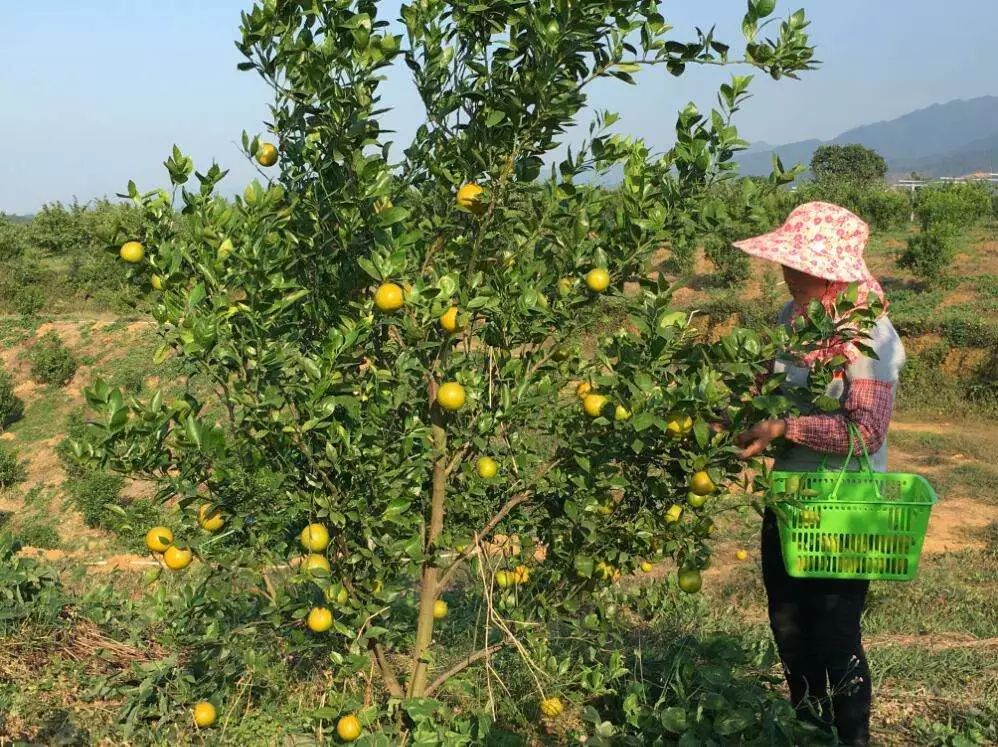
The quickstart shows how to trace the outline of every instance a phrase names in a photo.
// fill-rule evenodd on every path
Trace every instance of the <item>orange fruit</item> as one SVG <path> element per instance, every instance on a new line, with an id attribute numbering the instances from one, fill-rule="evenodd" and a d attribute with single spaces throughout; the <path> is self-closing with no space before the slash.
<path id="1" fill-rule="evenodd" d="M 203 504 L 198 511 L 198 520 L 201 527 L 206 531 L 213 534 L 224 526 L 225 520 L 221 513 L 220 509 L 210 504 Z"/>
<path id="2" fill-rule="evenodd" d="M 265 167 L 273 166 L 278 161 L 278 152 L 276 146 L 270 143 L 261 143 L 258 148 L 256 158 L 259 164 Z"/>
<path id="3" fill-rule="evenodd" d="M 172 570 L 180 570 L 185 568 L 192 562 L 193 554 L 189 548 L 178 548 L 175 544 L 167 548 L 163 554 L 163 559 L 168 568 Z"/>
<path id="4" fill-rule="evenodd" d="M 449 308 L 440 316 L 439 321 L 441 327 L 446 331 L 450 333 L 454 333 L 460 331 L 461 327 L 458 320 L 458 308 L 453 306 Z"/>
<path id="5" fill-rule="evenodd" d="M 359 737 L 362 731 L 362 726 L 357 716 L 353 714 L 349 714 L 342 717 L 338 720 L 336 729 L 338 737 L 345 742 L 353 742 Z"/>
<path id="6" fill-rule="evenodd" d="M 125 243 L 121 246 L 119 254 L 122 259 L 127 262 L 133 264 L 141 262 L 144 256 L 144 248 L 142 243 L 133 240 Z"/>
<path id="7" fill-rule="evenodd" d="M 501 588 L 506 588 L 515 583 L 515 574 L 505 570 L 500 570 L 495 573 L 495 580 L 497 585 Z"/>
<path id="8" fill-rule="evenodd" d="M 165 282 L 162 276 L 155 274 L 150 277 L 150 283 L 153 289 L 158 291 L 162 291 L 165 286 Z"/>
<path id="9" fill-rule="evenodd" d="M 164 552 L 172 545 L 174 538 L 172 531 L 168 528 L 163 526 L 156 526 L 147 531 L 146 537 L 146 544 L 148 549 L 153 552 Z"/>
<path id="10" fill-rule="evenodd" d="M 614 420 L 619 421 L 625 421 L 630 419 L 632 415 L 631 411 L 622 405 L 618 404 L 615 408 Z"/>
<path id="11" fill-rule="evenodd" d="M 480 214 L 484 212 L 487 207 L 481 201 L 481 196 L 483 192 L 483 188 L 473 182 L 469 182 L 458 189 L 456 196 L 456 202 L 459 207 L 476 214 Z"/>
<path id="12" fill-rule="evenodd" d="M 580 399 L 585 399 L 586 396 L 592 392 L 592 385 L 588 382 L 580 382 L 576 387 L 575 391 L 576 395 Z"/>
<path id="13" fill-rule="evenodd" d="M 329 534 L 327 529 L 322 523 L 311 523 L 302 530 L 299 537 L 300 541 L 304 548 L 312 552 L 316 553 L 324 551 L 329 543 Z"/>
<path id="14" fill-rule="evenodd" d="M 514 583 L 520 584 L 529 582 L 530 572 L 528 567 L 524 565 L 517 565 L 513 572 Z"/>
<path id="15" fill-rule="evenodd" d="M 586 413 L 592 417 L 599 417 L 609 398 L 600 394 L 591 393 L 586 395 L 583 401 L 583 407 Z"/>
<path id="16" fill-rule="evenodd" d="M 308 628 L 314 632 L 319 633 L 327 631 L 332 627 L 333 621 L 332 613 L 329 609 L 322 607 L 316 607 L 311 609 L 307 617 L 306 621 Z"/>
<path id="17" fill-rule="evenodd" d="M 610 276 L 607 270 L 603 268 L 594 268 L 587 273 L 585 280 L 587 287 L 592 291 L 598 293 L 602 293 L 609 287 L 610 281 Z"/>
<path id="18" fill-rule="evenodd" d="M 556 696 L 541 699 L 540 706 L 541 713 L 546 717 L 551 718 L 557 718 L 564 710 L 564 706 L 561 700 Z"/>
<path id="19" fill-rule="evenodd" d="M 441 599 L 434 600 L 433 613 L 434 619 L 442 619 L 446 617 L 448 613 L 448 605 L 446 601 Z"/>
<path id="20" fill-rule="evenodd" d="M 684 568 L 679 571 L 677 580 L 679 588 L 685 593 L 692 594 L 699 592 L 702 586 L 702 579 L 700 571 L 695 568 Z"/>
<path id="21" fill-rule="evenodd" d="M 742 549 L 738 549 L 735 554 L 738 561 L 743 561 L 748 558 L 748 554 L 746 550 Z"/>
<path id="22" fill-rule="evenodd" d="M 476 468 L 480 477 L 487 480 L 495 477 L 498 471 L 498 464 L 494 459 L 488 456 L 481 456 L 476 463 Z"/>
<path id="23" fill-rule="evenodd" d="M 693 492 L 689 492 L 687 498 L 687 503 L 694 508 L 700 508 L 706 503 L 707 497 L 706 495 L 701 495 Z"/>
<path id="24" fill-rule="evenodd" d="M 680 437 L 685 435 L 693 428 L 693 422 L 691 416 L 680 414 L 672 414 L 668 415 L 667 430 L 672 437 Z"/>
<path id="25" fill-rule="evenodd" d="M 716 487 L 706 471 L 700 470 L 691 476 L 689 484 L 690 491 L 698 495 L 705 496 L 715 492 Z"/>
<path id="26" fill-rule="evenodd" d="M 673 504 L 667 511 L 665 517 L 666 523 L 673 523 L 678 522 L 681 516 L 683 509 L 679 504 Z"/>
<path id="27" fill-rule="evenodd" d="M 653 567 L 649 561 L 646 560 L 641 562 L 640 566 L 641 572 L 648 573 L 652 571 Z"/>
<path id="28" fill-rule="evenodd" d="M 330 571 L 330 565 L 327 559 L 324 555 L 314 553 L 308 555 L 304 560 L 301 567 L 308 575 L 315 576 L 319 576 L 328 575 Z"/>
<path id="29" fill-rule="evenodd" d="M 193 709 L 193 719 L 196 726 L 200 728 L 207 728 L 214 724 L 217 715 L 216 710 L 213 704 L 207 701 L 201 701 L 196 704 Z"/>
<path id="30" fill-rule="evenodd" d="M 398 285 L 390 281 L 379 286 L 376 291 L 374 298 L 375 305 L 381 312 L 389 312 L 394 311 L 400 308 L 404 305 L 404 294 L 402 288 Z"/>
<path id="31" fill-rule="evenodd" d="M 436 400 L 439 406 L 448 411 L 455 411 L 459 410 L 464 406 L 466 399 L 466 395 L 463 386 L 456 382 L 446 382 L 437 389 Z"/>

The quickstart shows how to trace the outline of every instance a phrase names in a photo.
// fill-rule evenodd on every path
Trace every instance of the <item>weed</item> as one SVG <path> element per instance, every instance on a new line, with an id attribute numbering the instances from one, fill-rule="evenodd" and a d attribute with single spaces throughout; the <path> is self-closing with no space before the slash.
<path id="1" fill-rule="evenodd" d="M 73 355 L 54 331 L 49 331 L 39 339 L 29 352 L 32 376 L 38 383 L 62 385 L 71 380 L 77 368 L 77 362 Z"/>

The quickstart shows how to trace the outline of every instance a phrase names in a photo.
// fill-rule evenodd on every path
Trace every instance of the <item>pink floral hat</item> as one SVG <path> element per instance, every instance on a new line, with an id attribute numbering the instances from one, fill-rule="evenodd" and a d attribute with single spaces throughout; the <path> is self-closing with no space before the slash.
<path id="1" fill-rule="evenodd" d="M 863 220 L 845 208 L 825 202 L 810 202 L 801 205 L 791 212 L 784 224 L 773 231 L 756 237 L 734 242 L 734 246 L 751 255 L 779 263 L 822 279 L 844 282 L 860 282 L 873 279 L 863 257 L 869 236 L 869 227 Z"/>

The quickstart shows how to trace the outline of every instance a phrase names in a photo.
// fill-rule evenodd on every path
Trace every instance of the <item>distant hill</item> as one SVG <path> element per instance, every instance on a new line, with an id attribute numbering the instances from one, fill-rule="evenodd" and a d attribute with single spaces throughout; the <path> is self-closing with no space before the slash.
<path id="1" fill-rule="evenodd" d="M 891 175 L 906 175 L 914 170 L 926 176 L 958 176 L 973 171 L 998 171 L 998 96 L 985 96 L 969 100 L 958 100 L 921 109 L 892 120 L 875 123 L 854 128 L 828 141 L 808 140 L 776 146 L 765 143 L 756 144 L 737 158 L 742 173 L 748 175 L 765 175 L 769 173 L 774 152 L 778 154 L 786 167 L 798 163 L 808 164 L 814 151 L 821 145 L 858 143 L 876 150 L 885 158 Z"/>

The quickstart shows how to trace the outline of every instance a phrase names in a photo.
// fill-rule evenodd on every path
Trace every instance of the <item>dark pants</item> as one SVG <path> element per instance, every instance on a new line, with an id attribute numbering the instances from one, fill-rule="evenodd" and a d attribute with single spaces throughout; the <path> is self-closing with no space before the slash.
<path id="1" fill-rule="evenodd" d="M 769 619 L 791 694 L 791 700 L 802 719 L 835 726 L 840 740 L 849 745 L 867 745 L 869 737 L 869 724 L 872 689 L 869 669 L 861 641 L 860 621 L 869 585 L 869 581 L 851 580 L 796 579 L 786 574 L 775 514 L 768 510 L 764 518 L 761 541 L 763 578 L 768 598 Z"/>

